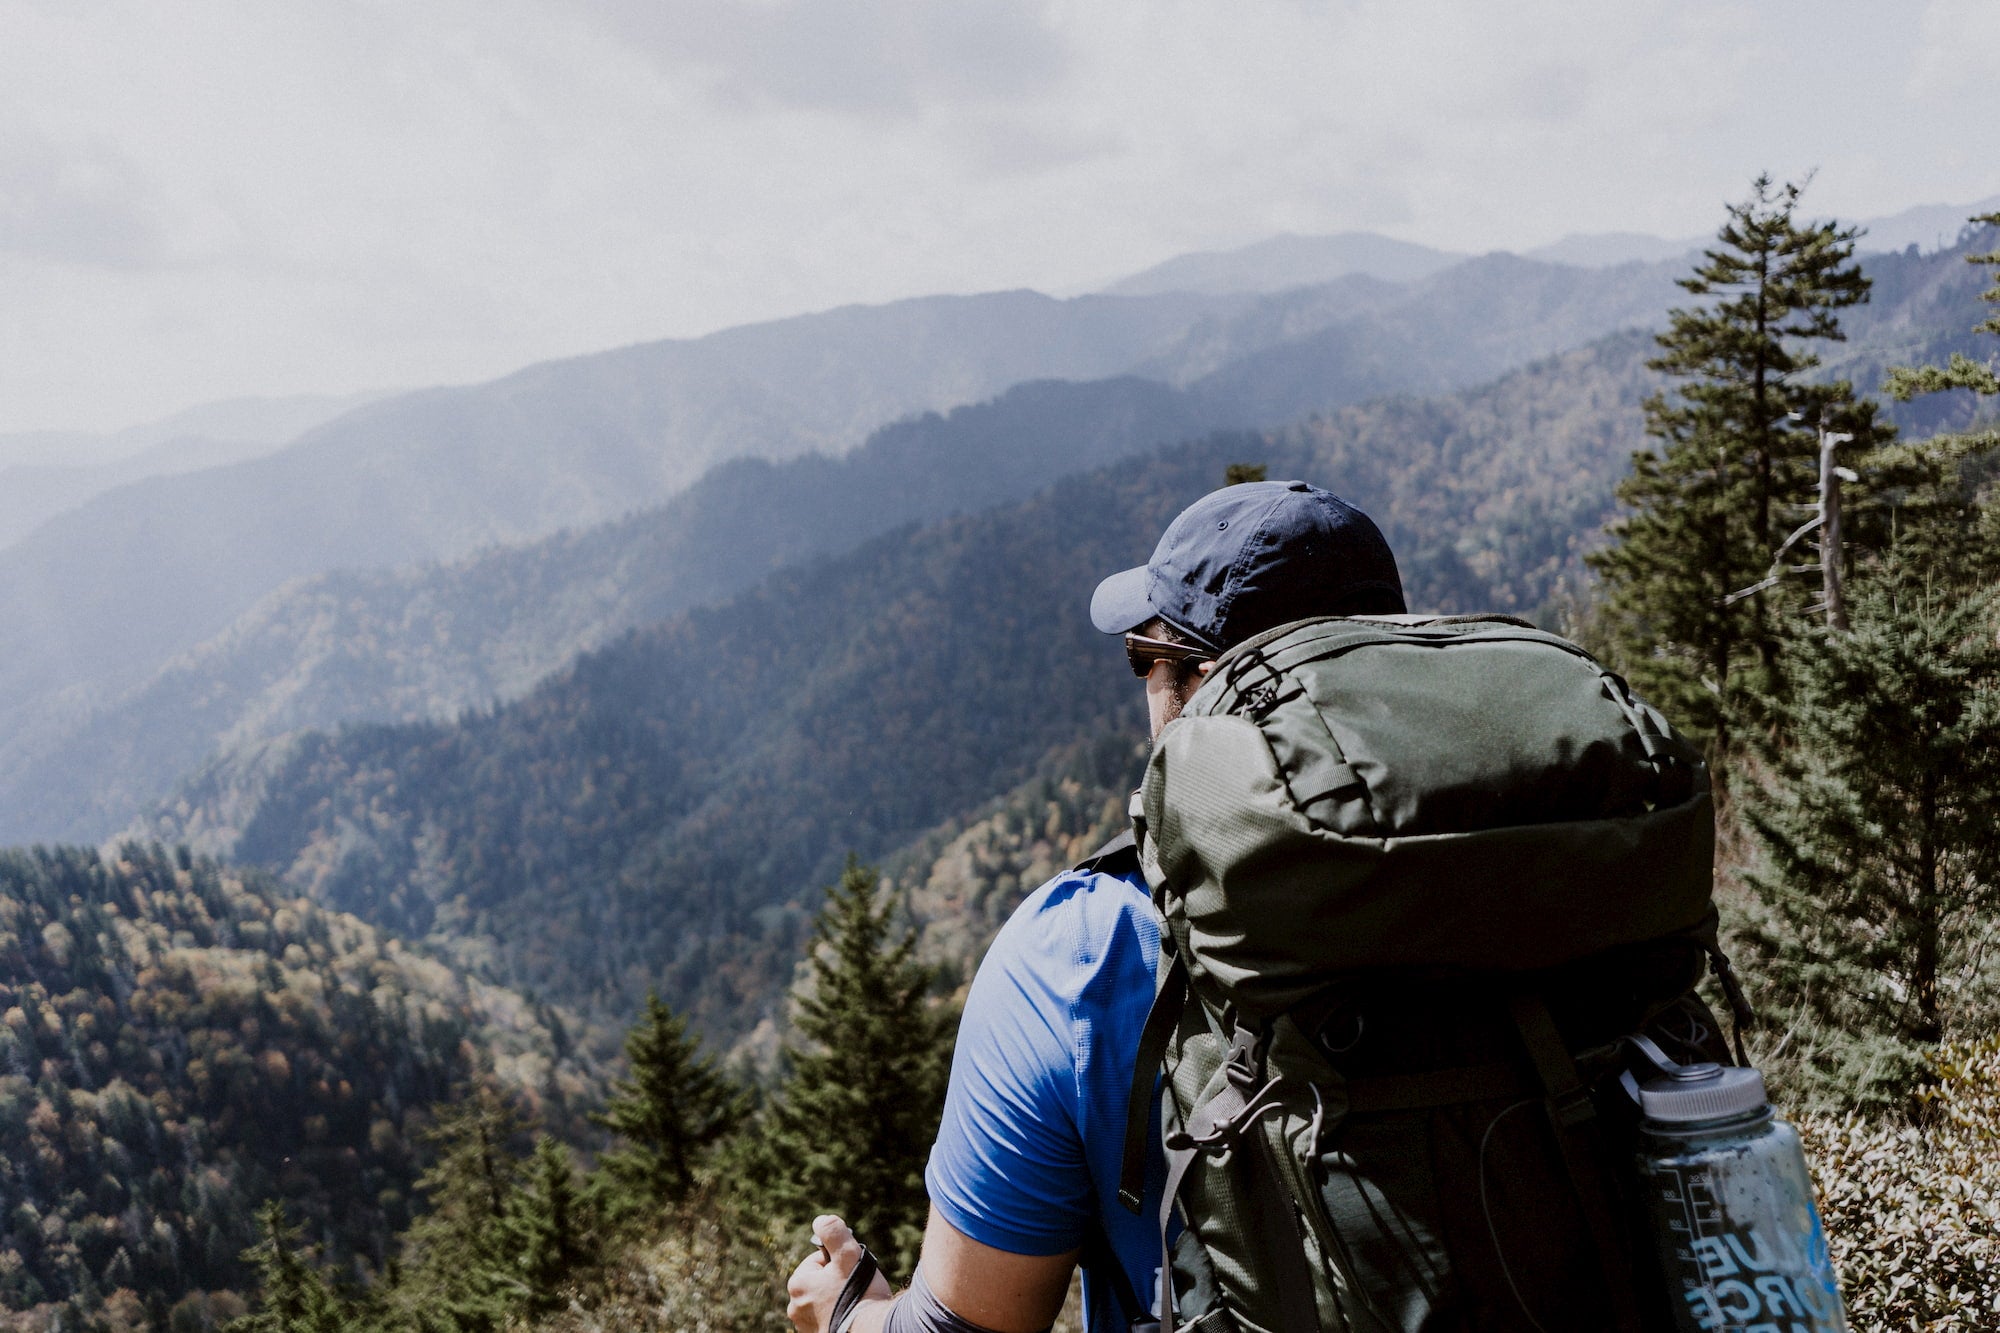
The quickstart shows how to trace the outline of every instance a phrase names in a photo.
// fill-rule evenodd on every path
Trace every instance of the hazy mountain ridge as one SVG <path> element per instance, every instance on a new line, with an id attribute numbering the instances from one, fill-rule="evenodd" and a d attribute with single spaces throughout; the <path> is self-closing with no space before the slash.
<path id="1" fill-rule="evenodd" d="M 1067 302 L 1018 291 L 841 310 L 684 341 L 650 344 L 531 368 L 484 386 L 419 391 L 374 403 L 310 431 L 277 453 L 237 465 L 119 487 L 55 518 L 0 554 L 0 756 L 17 756 L 16 730 L 48 716 L 55 693 L 82 709 L 136 686 L 168 659 L 210 637 L 284 581 L 333 569 L 418 563 L 603 521 L 666 498 L 716 463 L 743 454 L 776 457 L 849 448 L 879 424 L 911 412 L 982 399 L 1020 381 L 1053 375 L 1101 377 L 1165 348 L 1211 300 L 1082 298 Z"/>
<path id="2" fill-rule="evenodd" d="M 1240 246 L 1178 255 L 1102 287 L 1106 294 L 1204 293 L 1271 293 L 1356 276 L 1396 283 L 1421 281 L 1470 257 L 1466 254 L 1405 241 L 1374 232 L 1348 232 L 1330 235 L 1282 233 Z M 1708 235 L 1674 239 L 1637 232 L 1571 233 L 1554 242 L 1506 253 L 1530 260 L 1587 268 L 1684 261 L 1712 242 Z M 1862 223 L 1862 253 L 1900 252 L 1912 245 L 1925 252 L 1954 248 L 1969 217 L 2000 209 L 2000 195 L 1969 204 L 1919 206 Z"/>
<path id="3" fill-rule="evenodd" d="M 806 458 L 770 474 L 722 471 L 712 489 L 731 517 L 718 523 L 694 499 L 597 534 L 563 535 L 537 548 L 556 568 L 537 572 L 506 550 L 432 575 L 339 574 L 253 610 L 213 645 L 187 641 L 188 570 L 172 561 L 144 564 L 133 535 L 95 551 L 102 586 L 127 599 L 116 567 L 135 564 L 156 584 L 140 610 L 98 609 L 92 654 L 127 653 L 132 660 L 111 700 L 86 696 L 16 713 L 12 736 L 0 730 L 0 839 L 102 837 L 219 745 L 251 744 L 289 727 L 439 715 L 516 694 L 576 652 L 622 629 L 740 589 L 776 563 L 846 547 L 899 521 L 924 520 L 1020 495 L 1065 473 L 1222 426 L 1266 426 L 1389 392 L 1431 393 L 1467 385 L 1618 327 L 1655 320 L 1672 289 L 1664 270 L 1596 274 L 1494 255 L 1408 288 L 1358 278 L 1256 300 L 1207 303 L 1153 297 L 1140 304 L 1188 318 L 1141 368 L 1186 388 L 1179 396 L 1129 385 L 1036 392 L 1071 397 L 1071 422 L 1024 401 L 1013 429 L 987 416 L 940 426 L 942 451 L 863 460 L 860 472 Z M 328 506 L 328 487 L 311 487 L 254 520 L 270 543 L 291 532 L 292 567 L 330 562 L 335 552 L 311 553 L 309 508 Z M 1119 297 L 1061 304 L 1018 293 L 1003 301 L 1079 322 L 1125 319 Z M 274 570 L 228 558 L 236 543 L 218 538 L 214 556 L 239 602 Z M 193 657 L 139 673 L 145 658 L 128 647 L 164 638 Z M 466 459 L 468 489 L 513 487 L 493 464 Z M 383 543 L 394 543 L 396 500 L 384 499 L 369 516 Z M 712 534 L 715 554 L 670 533 L 687 523 Z M 965 319 L 973 306 L 946 306 L 923 317 Z M 158 488 L 131 495 L 157 517 Z M 952 447 L 944 437 L 961 428 L 982 438 Z M 524 372 L 524 381 L 559 375 L 558 367 Z M 115 521 L 129 533 L 146 520 L 127 515 Z M 752 341 L 779 336 L 768 329 L 739 333 Z M 469 595 L 476 585 L 498 590 L 485 600 Z"/>
<path id="4" fill-rule="evenodd" d="M 1022 495 L 1058 475 L 1223 425 L 1266 425 L 1382 391 L 1427 391 L 1616 322 L 1635 322 L 1672 298 L 1672 264 L 1592 274 L 1497 255 L 1409 289 L 1358 278 L 1282 295 L 1201 320 L 1147 370 L 1185 382 L 1183 394 L 1138 381 L 1028 386 L 982 407 L 900 423 L 842 461 L 812 456 L 781 464 L 745 461 L 719 469 L 669 505 L 608 525 L 433 568 L 326 575 L 268 599 L 221 636 L 169 665 L 117 707 L 44 707 L 0 749 L 0 838 L 99 839 L 219 748 L 269 756 L 267 739 L 295 728 L 436 717 L 518 695 L 577 653 L 629 628 L 738 591 L 779 563 L 844 549 L 889 527 Z M 1980 315 L 1978 274 L 1954 257 L 1893 256 L 1871 258 L 1879 299 L 1849 315 L 1854 341 L 1834 348 L 1836 365 L 1870 384 L 1891 361 L 1933 359 L 1972 340 L 1969 327 Z M 1242 346 L 1263 348 L 1214 372 L 1191 374 Z M 210 846 L 227 846 L 228 819 L 213 828 L 191 813 Z M 1930 421 L 1949 414 L 1949 405 L 1921 404 L 1898 414 Z"/>
<path id="5" fill-rule="evenodd" d="M 359 728 L 292 739 L 248 781 L 227 762 L 204 773 L 150 827 L 169 839 L 201 824 L 241 828 L 233 850 L 322 900 L 490 959 L 495 975 L 615 1015 L 652 982 L 721 1037 L 745 1031 L 782 982 L 806 925 L 802 898 L 836 871 L 845 848 L 881 856 L 1029 776 L 1045 755 L 1105 730 L 1139 735 L 1138 693 L 1111 643 L 1090 629 L 1084 610 L 1095 575 L 1142 558 L 1170 514 L 1244 458 L 1331 483 L 1376 513 L 1401 553 L 1416 606 L 1534 608 L 1557 593 L 1636 439 L 1648 339 L 1634 334 L 1447 400 L 1383 402 L 1268 435 L 1223 434 L 1126 467 L 1068 480 L 1024 503 L 878 538 L 841 557 L 783 570 L 735 599 L 623 637 L 516 703 L 453 723 Z"/>
<path id="6" fill-rule="evenodd" d="M 6 547 L 49 520 L 113 488 L 154 477 L 180 474 L 245 461 L 282 448 L 282 441 L 237 440 L 187 434 L 171 438 L 130 457 L 102 463 L 77 465 L 23 463 L 0 470 L 0 548 Z"/>
<path id="7" fill-rule="evenodd" d="M 0 433 L 0 468 L 15 466 L 96 466 L 130 459 L 178 439 L 206 439 L 231 443 L 278 445 L 345 413 L 387 396 L 393 391 L 379 390 L 347 394 L 307 394 L 283 396 L 250 396 L 198 404 L 161 418 L 112 431 L 20 431 Z"/>
<path id="8" fill-rule="evenodd" d="M 0 435 L 0 549 L 4 549 L 47 521 L 113 488 L 152 477 L 176 474 L 243 461 L 276 451 L 301 433 L 383 397 L 383 393 L 239 399 L 200 405 L 160 420 L 109 433 L 29 432 Z"/>
<path id="9" fill-rule="evenodd" d="M 1109 284 L 1102 291 L 1116 295 L 1149 295 L 1177 292 L 1216 294 L 1239 292 L 1267 293 L 1302 286 L 1322 284 L 1353 275 L 1394 283 L 1421 280 L 1460 261 L 1466 256 L 1368 232 L 1350 232 L 1327 236 L 1283 234 L 1232 249 L 1196 252 L 1177 256 Z"/>
<path id="10" fill-rule="evenodd" d="M 1329 367 L 1338 367 L 1359 398 L 1421 389 L 1462 389 L 1483 383 L 1529 361 L 1584 345 L 1613 330 L 1659 325 L 1674 295 L 1675 266 L 1662 265 L 1589 272 L 1497 254 L 1474 259 L 1411 287 L 1402 298 L 1361 318 L 1329 320 L 1324 327 L 1227 364 L 1200 380 L 1201 391 L 1224 403 L 1267 403 L 1280 419 L 1303 415 L 1322 406 L 1320 384 Z"/>
<path id="11" fill-rule="evenodd" d="M 849 546 L 896 525 L 1025 495 L 1055 476 L 1199 433 L 1208 423 L 1200 401 L 1147 380 L 1124 379 L 1077 385 L 1054 381 L 1020 386 L 993 402 L 897 423 L 843 459 L 809 456 L 780 463 L 747 459 L 725 464 L 664 506 L 605 525 L 436 567 L 324 575 L 270 597 L 215 640 L 169 665 L 131 700 L 94 718 L 54 755 L 0 778 L 0 830 L 51 829 L 66 837 L 102 837 L 218 749 L 249 747 L 287 731 L 351 720 L 399 721 L 438 717 L 520 695 L 578 654 L 629 628 L 735 593 L 780 565 Z"/>

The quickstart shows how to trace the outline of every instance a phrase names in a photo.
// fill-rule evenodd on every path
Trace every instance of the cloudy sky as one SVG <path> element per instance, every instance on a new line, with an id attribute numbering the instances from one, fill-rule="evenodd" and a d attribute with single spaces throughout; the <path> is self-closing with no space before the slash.
<path id="1" fill-rule="evenodd" d="M 1187 250 L 1237 245 L 1277 232 L 1371 230 L 1452 249 L 1525 248 L 1580 230 L 1704 234 L 1757 171 L 1817 173 L 1811 209 L 1854 219 L 1998 194 L 2000 0 L 1620 0 L 513 0 L 149 0 L 0 0 L 0 430 L 123 426 L 209 399 L 481 380 L 535 360 L 860 301 L 1019 286 L 1074 292 Z"/>

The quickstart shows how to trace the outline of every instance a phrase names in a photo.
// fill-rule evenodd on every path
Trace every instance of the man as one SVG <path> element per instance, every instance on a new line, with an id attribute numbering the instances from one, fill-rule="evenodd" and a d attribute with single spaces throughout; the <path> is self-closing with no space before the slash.
<path id="1" fill-rule="evenodd" d="M 1128 836 L 1035 891 L 1012 916 L 978 970 L 962 1020 L 943 1120 L 926 1175 L 932 1206 L 919 1267 L 909 1291 L 894 1299 L 878 1274 L 840 1333 L 989 1330 L 993 1333 L 1038 1333 L 1058 1314 L 1079 1258 L 1086 1264 L 1086 1327 L 1097 1333 L 1123 1327 L 1140 1294 L 1152 1291 L 1160 1254 L 1154 1226 L 1164 1182 L 1156 1141 L 1144 1208 L 1134 1215 L 1116 1201 L 1127 1100 L 1159 957 L 1159 924 Z M 1395 558 L 1367 516 L 1326 491 L 1295 481 L 1246 483 L 1210 493 L 1174 519 L 1147 564 L 1105 578 L 1092 598 L 1092 622 L 1102 632 L 1124 634 L 1131 669 L 1144 678 L 1152 735 L 1174 720 L 1224 650 L 1272 627 L 1311 616 L 1402 613 L 1405 609 Z M 788 1316 L 804 1333 L 825 1333 L 842 1289 L 862 1259 L 862 1247 L 839 1217 L 823 1216 L 814 1223 L 815 1252 L 793 1273 Z"/>

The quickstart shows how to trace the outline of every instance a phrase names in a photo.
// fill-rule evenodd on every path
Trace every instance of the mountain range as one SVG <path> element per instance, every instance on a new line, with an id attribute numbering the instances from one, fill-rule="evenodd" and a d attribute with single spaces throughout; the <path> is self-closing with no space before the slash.
<path id="1" fill-rule="evenodd" d="M 1214 294 L 1278 291 L 1357 275 L 1397 283 L 1428 277 L 1469 256 L 1364 231 L 1331 235 L 1280 234 L 1239 247 L 1180 255 L 1106 285 L 1102 290 L 1110 294 L 1141 295 L 1180 292 Z M 1711 242 L 1707 236 L 1672 239 L 1637 232 L 1571 233 L 1558 241 L 1520 251 L 1521 258 L 1591 268 L 1687 260 Z M 2000 209 L 2000 195 L 1967 205 L 1924 205 L 1862 223 L 1862 253 L 1901 252 L 1914 244 L 1922 253 L 1955 247 L 1970 216 Z"/>
<path id="2" fill-rule="evenodd" d="M 47 524 L 0 556 L 0 841 L 104 836 L 208 746 L 270 733 L 238 727 L 256 703 L 194 735 L 192 716 L 162 718 L 179 736 L 169 745 L 125 708 L 167 677 L 185 678 L 185 653 L 210 661 L 236 643 L 263 640 L 256 623 L 301 622 L 301 612 L 257 606 L 292 579 L 390 568 L 543 538 L 591 547 L 590 526 L 672 498 L 709 468 L 743 455 L 774 459 L 846 452 L 868 418 L 1053 371 L 1085 382 L 1110 366 L 1175 390 L 1172 419 L 1153 411 L 1143 438 L 1114 432 L 1088 448 L 1146 449 L 1223 425 L 1263 426 L 1384 393 L 1452 390 L 1617 328 L 1654 321 L 1673 291 L 1668 267 L 1589 272 L 1493 255 L 1405 287 L 1355 279 L 1263 297 L 1093 297 L 1061 302 L 1027 293 L 900 303 L 541 367 L 479 389 L 433 391 L 380 401 L 309 432 L 284 450 L 246 463 L 123 487 Z M 1013 487 L 981 495 L 963 482 L 929 479 L 909 505 L 863 506 L 863 513 L 917 520 L 1015 495 L 1102 456 L 1027 447 L 1001 430 Z M 476 677 L 454 672 L 449 684 L 423 687 L 423 714 L 393 699 L 372 709 L 289 714 L 286 725 L 329 725 L 349 717 L 425 715 L 489 699 Z M 506 652 L 484 657 L 514 689 L 631 620 L 617 613 L 508 670 Z M 720 570 L 745 581 L 770 565 L 766 548 L 740 543 Z M 115 783 L 76 800 L 81 769 L 120 771 Z M 821 550 L 816 537 L 785 549 Z M 160 755 L 127 769 L 127 755 Z M 320 596 L 308 585 L 280 596 Z"/>
<path id="3" fill-rule="evenodd" d="M 421 827 L 374 865 L 364 818 L 338 814 L 351 792 L 301 782 L 300 773 L 347 771 L 342 745 L 366 735 L 395 750 L 420 733 L 455 751 L 476 735 L 507 735 L 564 681 L 700 615 L 738 614 L 806 566 L 825 579 L 847 559 L 934 539 L 925 524 L 969 522 L 1092 467 L 1103 484 L 1178 440 L 1195 452 L 1269 453 L 1345 488 L 1374 475 L 1418 586 L 1436 602 L 1536 609 L 1558 596 L 1638 435 L 1645 338 L 1622 336 L 1573 361 L 1511 371 L 1530 358 L 1661 317 L 1676 265 L 1587 270 L 1494 254 L 1403 284 L 1356 276 L 1260 296 L 1044 298 L 1025 293 L 900 303 L 535 368 L 489 386 L 391 397 L 325 423 L 264 459 L 124 487 L 0 555 L 0 603 L 12 599 L 0 787 L 0 837 L 106 838 L 191 772 L 195 778 L 133 828 L 282 868 L 300 886 L 422 936 L 465 934 L 459 907 L 502 890 L 416 873 L 439 846 Z M 1853 314 L 1836 363 L 1868 383 L 1887 365 L 1966 343 L 1979 278 L 1951 254 L 1871 258 L 1878 300 Z M 787 887 L 742 876 L 779 850 L 706 852 L 670 825 L 699 812 L 670 809 L 684 778 L 650 773 L 647 800 L 610 818 L 728 899 L 758 912 L 823 870 L 830 846 L 771 865 Z M 839 433 L 904 395 L 944 394 L 1046 363 L 1129 368 L 1123 377 L 1025 383 L 988 402 L 878 427 L 859 448 L 841 449 Z M 613 1011 L 630 1003 L 633 971 L 608 958 L 581 972 L 523 955 L 495 974 Z M 864 820 L 853 843 L 879 855 L 996 789 L 992 782 L 904 819 Z M 1550 461 L 1537 429 L 1554 420 L 1592 446 L 1561 465 L 1577 489 L 1558 495 L 1530 474 Z M 1451 476 L 1437 471 L 1436 444 L 1473 422 L 1503 458 Z M 764 394 L 766 434 L 732 433 L 737 389 L 773 377 L 788 398 Z M 91 515 L 102 521 L 82 557 L 52 537 Z M 309 788 L 333 830 L 286 823 Z M 1380 399 L 1491 381 L 1493 387 L 1448 399 Z M 716 684 L 725 698 L 758 673 L 747 665 Z M 708 665 L 664 666 L 669 679 L 709 679 Z M 178 494 L 199 502 L 188 521 L 168 524 Z M 1381 473 L 1366 441 L 1395 450 L 1396 467 Z M 1000 765 L 1034 763 L 1064 732 Z M 255 599 L 291 568 L 307 577 Z M 1264 428 L 1317 415 L 1317 422 L 1270 435 Z M 478 933 L 506 957 L 505 930 Z M 1502 400 L 1518 418 L 1488 420 Z"/>
<path id="4" fill-rule="evenodd" d="M 51 709 L 0 746 L 0 836 L 99 840 L 215 752 L 255 753 L 286 732 L 347 722 L 430 719 L 517 696 L 577 654 L 633 627 L 733 594 L 782 564 L 844 549 L 890 528 L 1022 497 L 1059 476 L 1227 426 L 1259 427 L 1388 392 L 1433 390 L 1488 378 L 1525 354 L 1580 344 L 1605 325 L 1641 323 L 1671 292 L 1664 270 L 1637 266 L 1597 275 L 1495 255 L 1403 289 L 1360 277 L 1263 298 L 1207 317 L 1139 369 L 1153 378 L 1026 384 L 987 403 L 886 426 L 844 458 L 811 453 L 785 462 L 743 459 L 718 467 L 667 503 L 599 526 L 433 565 L 320 574 L 268 596 L 217 636 L 170 660 L 125 694 L 74 716 Z M 1955 258 L 1893 255 L 1870 260 L 1880 298 L 1852 317 L 1853 340 L 1834 349 L 1840 369 L 1871 385 L 1889 362 L 1934 359 L 1968 343 L 1978 276 Z M 1903 412 L 1938 416 L 1946 407 L 1925 403 Z"/>
<path id="5" fill-rule="evenodd" d="M 603 540 L 576 586 L 556 578 L 514 605 L 554 600 L 557 587 L 607 587 L 680 562 L 649 554 L 617 567 L 613 550 L 662 552 L 665 532 L 699 530 L 693 515 L 735 513 L 696 544 L 717 553 L 716 571 L 668 618 L 674 592 L 654 581 L 655 600 L 593 649 L 519 698 L 446 718 L 296 732 L 225 751 L 134 830 L 265 865 L 298 891 L 490 969 L 492 978 L 604 1015 L 624 1013 L 641 987 L 654 983 L 712 1033 L 740 1037 L 767 1014 L 801 942 L 814 887 L 834 876 L 846 851 L 891 859 L 1089 738 L 1138 734 L 1137 695 L 1083 615 L 1092 575 L 1141 560 L 1164 520 L 1241 460 L 1330 484 L 1374 513 L 1400 555 L 1413 606 L 1443 610 L 1500 609 L 1557 618 L 1641 434 L 1650 336 L 1622 333 L 1448 396 L 1380 396 L 1277 429 L 1224 430 L 1142 453 L 1158 429 L 1254 400 L 1295 403 L 1322 342 L 1321 373 L 1370 373 L 1364 349 L 1335 326 L 1213 371 L 1178 389 L 1133 380 L 1025 387 L 989 405 L 888 430 L 845 459 L 737 466 L 707 480 L 657 529 L 642 515 L 521 564 L 515 581 Z M 1982 278 L 1955 253 L 1873 258 L 1878 300 L 1853 313 L 1835 359 L 1850 370 L 1969 345 Z M 1519 328 L 1567 328 L 1573 315 L 1548 267 L 1505 258 L 1466 269 L 1456 335 L 1471 360 L 1503 324 L 1474 317 L 1506 308 Z M 753 516 L 764 509 L 834 516 L 811 559 L 753 571 L 742 552 L 774 549 Z M 1417 353 L 1426 324 L 1404 303 L 1376 310 L 1365 327 Z M 1050 423 L 1095 414 L 1080 433 L 1120 460 L 1079 473 L 1097 458 Z M 1066 477 L 1020 501 L 982 506 L 972 497 L 1030 493 L 1049 458 Z M 965 477 L 966 459 L 1000 454 L 1016 465 Z M 881 512 L 874 536 L 857 516 L 871 503 Z M 434 660 L 411 639 L 410 660 Z"/>
<path id="6" fill-rule="evenodd" d="M 43 523 L 115 487 L 150 478 L 221 466 L 271 453 L 301 433 L 385 395 L 365 394 L 238 399 L 202 405 L 153 422 L 109 433 L 43 432 L 0 434 L 0 548 L 5 548 Z"/>

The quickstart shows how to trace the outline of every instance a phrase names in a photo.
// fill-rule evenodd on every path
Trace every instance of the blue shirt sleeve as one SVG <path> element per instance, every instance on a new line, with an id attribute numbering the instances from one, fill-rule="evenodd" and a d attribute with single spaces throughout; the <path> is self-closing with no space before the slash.
<path id="1" fill-rule="evenodd" d="M 1101 874 L 1065 874 L 1030 895 L 1002 930 L 977 972 L 961 1022 L 943 1119 L 925 1176 L 931 1200 L 947 1221 L 973 1240 L 1013 1253 L 1045 1256 L 1078 1248 L 1116 1183 L 1114 1128 L 1121 1134 L 1137 1031 L 1150 1001 L 1159 930 L 1144 890 L 1127 880 Z M 1123 1063 L 1102 1057 L 1125 1046 Z"/>

